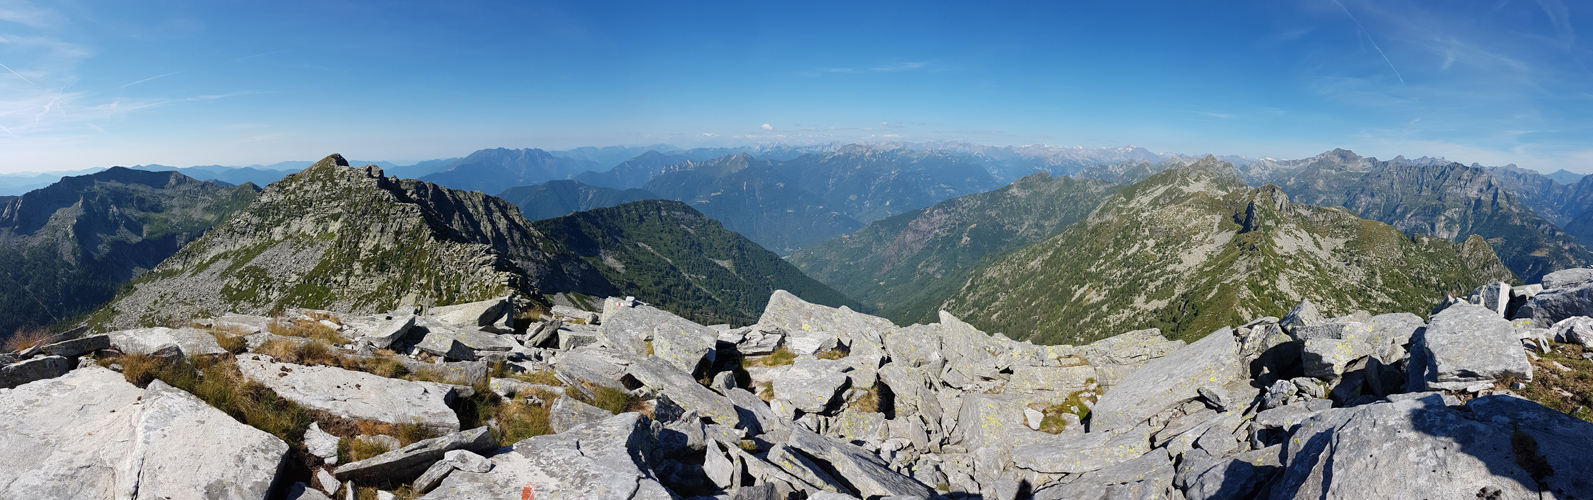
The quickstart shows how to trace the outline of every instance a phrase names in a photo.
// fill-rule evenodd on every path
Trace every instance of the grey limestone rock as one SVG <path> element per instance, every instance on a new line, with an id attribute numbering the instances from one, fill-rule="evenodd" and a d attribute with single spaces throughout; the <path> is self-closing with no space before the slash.
<path id="1" fill-rule="evenodd" d="M 848 481 L 861 498 L 904 496 L 923 498 L 931 498 L 935 495 L 932 489 L 907 476 L 894 471 L 877 456 L 856 446 L 819 435 L 798 426 L 793 426 L 787 446 L 826 463 Z"/>
<path id="2" fill-rule="evenodd" d="M 126 354 L 150 354 L 164 346 L 174 344 L 180 347 L 183 353 L 190 356 L 216 355 L 226 353 L 219 345 L 215 337 L 206 331 L 194 328 L 183 328 L 175 329 L 156 327 L 150 328 L 115 331 L 108 333 L 112 347 Z"/>
<path id="3" fill-rule="evenodd" d="M 60 377 L 73 369 L 70 360 L 60 356 L 44 356 L 30 359 L 0 367 L 0 388 L 10 389 L 35 381 Z"/>
<path id="4" fill-rule="evenodd" d="M 310 426 L 306 431 L 303 438 L 306 447 L 310 454 L 323 459 L 328 466 L 337 462 L 339 438 L 320 430 L 318 422 L 312 422 Z"/>
<path id="5" fill-rule="evenodd" d="M 389 348 L 396 340 L 403 338 L 416 323 L 416 316 L 412 314 L 405 314 L 388 320 L 386 316 L 381 317 L 381 321 L 376 321 L 367 328 L 357 327 L 357 329 L 374 348 L 381 349 Z"/>
<path id="6" fill-rule="evenodd" d="M 1527 449 L 1507 416 L 1502 422 L 1485 413 L 1477 421 L 1451 409 L 1436 394 L 1420 398 L 1329 410 L 1308 419 L 1283 444 L 1283 469 L 1271 487 L 1271 499 L 1322 498 L 1538 498 L 1538 478 L 1519 464 L 1536 462 L 1531 456 L 1519 461 L 1512 450 Z M 1587 483 L 1579 473 L 1561 477 L 1558 473 L 1545 478 L 1569 497 L 1593 495 L 1593 483 Z M 1561 462 L 1562 470 L 1585 470 L 1585 463 Z M 1534 445 L 1540 458 L 1552 443 L 1537 441 Z"/>
<path id="7" fill-rule="evenodd" d="M 448 451 L 465 450 L 477 453 L 487 453 L 498 448 L 487 427 L 479 428 L 451 433 L 440 437 L 423 440 L 367 459 L 339 466 L 333 473 L 337 479 L 365 485 L 400 484 L 409 482 L 421 475 L 436 462 L 444 459 Z"/>
<path id="8" fill-rule="evenodd" d="M 1593 268 L 1573 268 L 1556 271 L 1543 276 L 1541 284 L 1544 291 L 1577 288 L 1593 283 Z"/>
<path id="9" fill-rule="evenodd" d="M 603 420 L 614 415 L 607 411 L 565 396 L 555 401 L 549 411 L 549 426 L 555 433 L 563 432 L 583 424 Z"/>
<path id="10" fill-rule="evenodd" d="M 1043 441 L 1017 448 L 1013 453 L 1014 464 L 1022 469 L 1051 474 L 1066 473 L 1070 474 L 1094 471 L 1137 458 L 1150 451 L 1149 435 L 1142 427 L 1119 432 L 1093 432 L 1082 434 L 1063 434 L 1047 437 Z"/>
<path id="11" fill-rule="evenodd" d="M 199 491 L 207 498 L 265 499 L 288 450 L 287 444 L 269 434 L 240 423 L 193 396 L 155 381 L 146 392 L 124 381 L 122 375 L 99 367 L 86 367 L 61 377 L 0 392 L 0 487 L 0 498 L 138 498 L 185 497 Z"/>
<path id="12" fill-rule="evenodd" d="M 1279 321 L 1279 325 L 1287 332 L 1292 333 L 1295 328 L 1302 326 L 1309 326 L 1318 325 L 1324 323 L 1325 319 L 1313 304 L 1308 300 L 1302 299 L 1299 303 L 1286 313 L 1284 317 Z"/>
<path id="13" fill-rule="evenodd" d="M 457 470 L 449 474 L 436 489 L 421 498 L 425 500 L 495 498 L 577 499 L 610 500 L 646 499 L 669 500 L 675 497 L 651 474 L 655 460 L 653 447 L 657 434 L 657 424 L 636 413 L 624 413 L 602 421 L 581 426 L 563 433 L 528 438 L 491 456 L 492 469 L 484 474 Z"/>
<path id="14" fill-rule="evenodd" d="M 460 327 L 479 327 L 492 325 L 512 309 L 511 297 L 500 297 L 488 300 L 433 308 L 426 311 L 426 315 L 437 320 Z"/>
<path id="15" fill-rule="evenodd" d="M 1564 319 L 1552 326 L 1549 330 L 1548 335 L 1558 342 L 1579 344 L 1585 348 L 1593 347 L 1593 319 L 1585 316 L 1577 316 Z"/>
<path id="16" fill-rule="evenodd" d="M 290 486 L 287 490 L 285 499 L 289 500 L 331 500 L 328 496 L 302 482 L 298 482 Z"/>
<path id="17" fill-rule="evenodd" d="M 1256 494 L 1281 467 L 1280 457 L 1281 445 L 1275 445 L 1270 447 L 1241 453 L 1227 458 L 1211 457 L 1202 451 L 1187 453 L 1177 470 L 1174 484 L 1182 489 L 1185 500 L 1213 500 L 1233 498 L 1249 498 Z"/>
<path id="18" fill-rule="evenodd" d="M 842 371 L 842 363 L 835 360 L 821 360 L 810 357 L 803 356 L 797 358 L 795 364 L 776 378 L 772 384 L 775 397 L 805 412 L 814 413 L 823 413 L 834 406 L 838 396 L 848 385 L 849 379 Z"/>
<path id="19" fill-rule="evenodd" d="M 311 409 L 326 411 L 342 417 L 396 424 L 419 424 L 436 431 L 447 432 L 457 431 L 459 426 L 458 416 L 447 406 L 453 390 L 449 385 L 429 382 L 414 382 L 325 366 L 305 366 L 277 362 L 264 355 L 250 354 L 238 357 L 237 366 L 245 377 L 263 384 L 282 397 Z"/>
<path id="20" fill-rule="evenodd" d="M 626 372 L 630 377 L 668 397 L 672 401 L 688 411 L 696 411 L 699 415 L 725 425 L 740 426 L 740 415 L 729 399 L 697 383 L 690 375 L 664 360 L 656 357 L 648 357 L 631 363 Z"/>
<path id="21" fill-rule="evenodd" d="M 1569 317 L 1580 316 L 1593 316 L 1593 284 L 1584 284 L 1579 286 L 1553 289 L 1535 295 L 1518 310 L 1514 319 L 1530 319 L 1537 325 L 1550 325 Z"/>
<path id="22" fill-rule="evenodd" d="M 599 320 L 599 316 L 596 312 L 588 311 L 569 306 L 555 304 L 549 312 L 555 318 L 565 318 L 574 320 L 578 320 L 587 324 L 597 324 Z"/>
<path id="23" fill-rule="evenodd" d="M 1511 285 L 1501 282 L 1493 282 L 1484 285 L 1473 291 L 1468 297 L 1468 302 L 1479 305 L 1504 317 L 1511 295 Z"/>
<path id="24" fill-rule="evenodd" d="M 66 357 L 75 357 L 90 353 L 94 351 L 111 347 L 109 335 L 93 335 L 40 346 L 36 353 L 48 355 Z"/>
<path id="25" fill-rule="evenodd" d="M 1199 387 L 1209 384 L 1225 384 L 1242 373 L 1238 363 L 1238 347 L 1231 329 L 1223 328 L 1194 343 L 1147 364 L 1133 373 L 1106 393 L 1092 409 L 1092 429 L 1128 429 L 1175 405 L 1195 398 Z"/>
<path id="26" fill-rule="evenodd" d="M 1114 386 L 1134 371 L 1151 361 L 1167 355 L 1185 346 L 1182 340 L 1167 340 L 1158 329 L 1152 328 L 1132 331 L 1097 341 L 1078 349 L 1078 355 L 1088 360 L 1097 370 L 1097 380 L 1100 385 L 1108 388 Z"/>
<path id="27" fill-rule="evenodd" d="M 1414 356 L 1411 370 L 1413 381 L 1423 383 L 1418 387 L 1410 387 L 1416 391 L 1438 389 L 1458 390 L 1483 382 L 1489 382 L 1511 375 L 1531 380 L 1532 370 L 1510 321 L 1496 315 L 1486 308 L 1469 304 L 1457 304 L 1433 316 L 1431 324 L 1419 338 L 1412 349 L 1422 351 L 1421 364 L 1416 366 Z"/>

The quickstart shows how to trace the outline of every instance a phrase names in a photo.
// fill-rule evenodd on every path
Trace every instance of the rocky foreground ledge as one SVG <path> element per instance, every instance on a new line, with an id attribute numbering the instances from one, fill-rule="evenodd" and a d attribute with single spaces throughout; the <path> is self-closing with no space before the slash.
<path id="1" fill-rule="evenodd" d="M 943 312 L 937 324 L 903 327 L 855 311 L 818 306 L 776 291 L 758 324 L 742 328 L 699 325 L 630 299 L 608 298 L 601 314 L 557 306 L 531 322 L 514 298 L 368 317 L 295 310 L 279 318 L 227 315 L 176 328 L 66 334 L 6 357 L 0 378 L 0 498 L 733 498 L 737 499 L 1022 498 L 1593 498 L 1593 423 L 1517 395 L 1545 391 L 1544 380 L 1588 380 L 1590 376 L 1551 359 L 1580 360 L 1593 338 L 1593 269 L 1552 273 L 1543 284 L 1517 288 L 1497 283 L 1439 305 L 1427 320 L 1410 313 L 1324 317 L 1305 301 L 1284 316 L 1221 329 L 1191 344 L 1166 340 L 1155 330 L 1129 332 L 1085 346 L 1039 346 L 984 333 Z M 278 401 L 285 420 L 217 395 L 230 380 L 258 401 Z"/>

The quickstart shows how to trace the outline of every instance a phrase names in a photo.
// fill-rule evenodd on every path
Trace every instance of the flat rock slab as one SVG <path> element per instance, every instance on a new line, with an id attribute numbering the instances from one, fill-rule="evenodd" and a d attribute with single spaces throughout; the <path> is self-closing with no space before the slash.
<path id="1" fill-rule="evenodd" d="M 627 374 L 646 386 L 653 388 L 687 411 L 695 411 L 701 416 L 722 424 L 734 427 L 740 426 L 740 414 L 729 399 L 697 383 L 690 375 L 671 364 L 657 357 L 648 357 L 632 363 L 627 370 Z"/>
<path id="2" fill-rule="evenodd" d="M 62 376 L 72 369 L 72 364 L 67 358 L 56 356 L 45 356 L 26 360 L 0 367 L 0 388 L 11 389 L 32 382 Z"/>
<path id="3" fill-rule="evenodd" d="M 783 290 L 776 290 L 771 296 L 762 315 L 754 329 L 777 329 L 785 331 L 791 336 L 800 336 L 802 332 L 828 332 L 836 335 L 848 345 L 852 355 L 884 355 L 883 334 L 900 329 L 888 320 L 853 311 L 846 307 L 834 308 L 807 302 Z"/>
<path id="4" fill-rule="evenodd" d="M 1544 291 L 1571 288 L 1578 288 L 1586 285 L 1593 284 L 1593 269 L 1587 268 L 1574 268 L 1557 271 L 1544 275 L 1541 282 Z"/>
<path id="5" fill-rule="evenodd" d="M 1240 374 L 1237 343 L 1230 328 L 1223 328 L 1187 346 L 1148 363 L 1128 376 L 1106 393 L 1092 409 L 1092 429 L 1127 429 L 1174 405 L 1197 398 L 1199 387 L 1210 384 L 1224 385 Z"/>
<path id="6" fill-rule="evenodd" d="M 479 473 L 457 470 L 448 475 L 436 489 L 421 498 L 427 500 L 451 500 L 512 498 L 546 500 L 582 499 L 601 500 L 671 500 L 675 497 L 652 476 L 653 450 L 658 428 L 653 422 L 637 413 L 626 413 L 601 421 L 581 426 L 563 433 L 532 437 L 517 443 L 507 450 L 490 457 L 493 466 L 489 472 Z"/>
<path id="7" fill-rule="evenodd" d="M 239 369 L 245 377 L 260 382 L 281 396 L 311 409 L 326 411 L 345 418 L 396 424 L 419 424 L 435 431 L 446 432 L 458 431 L 459 423 L 457 416 L 447 405 L 453 387 L 445 384 L 392 379 L 366 373 L 325 366 L 308 366 L 280 363 L 264 355 L 249 354 L 238 357 Z"/>
<path id="8" fill-rule="evenodd" d="M 647 343 L 650 339 L 653 354 L 688 373 L 693 373 L 704 360 L 712 361 L 717 341 L 717 332 L 665 311 L 645 305 L 624 306 L 612 299 L 608 299 L 604 319 L 599 330 L 599 337 L 603 343 L 621 352 L 637 356 L 647 356 Z"/>
<path id="9" fill-rule="evenodd" d="M 432 308 L 426 311 L 426 316 L 441 321 L 454 325 L 465 327 L 491 326 L 509 310 L 509 297 L 501 297 L 484 301 Z"/>
<path id="10" fill-rule="evenodd" d="M 175 344 L 180 347 L 183 353 L 188 356 L 215 355 L 226 353 L 225 349 L 221 348 L 213 335 L 209 331 L 193 328 L 185 328 L 173 329 L 160 327 L 111 332 L 107 334 L 110 338 L 111 345 L 125 354 L 150 354 L 168 344 Z"/>
<path id="11" fill-rule="evenodd" d="M 465 450 L 477 453 L 488 453 L 498 448 L 487 427 L 479 427 L 413 443 L 407 446 L 363 460 L 346 464 L 337 468 L 333 474 L 339 481 L 351 481 L 360 485 L 400 484 L 409 482 L 419 477 L 435 463 L 443 459 L 448 452 L 456 450 Z"/>
<path id="12" fill-rule="evenodd" d="M 1271 499 L 1364 498 L 1538 498 L 1538 487 L 1532 475 L 1521 467 L 1513 451 L 1513 428 L 1506 422 L 1485 422 L 1474 420 L 1445 406 L 1440 396 L 1432 395 L 1417 399 L 1329 410 L 1307 420 L 1283 443 L 1283 470 L 1272 486 Z M 1563 491 L 1567 498 L 1589 496 L 1585 460 L 1556 464 L 1553 480 L 1566 473 L 1565 484 L 1583 480 L 1581 488 Z M 1497 490 L 1499 496 L 1479 495 Z M 1535 443 L 1539 449 L 1547 443 Z"/>
<path id="13" fill-rule="evenodd" d="M 786 445 L 811 457 L 825 462 L 849 482 L 861 498 L 886 497 L 902 497 L 935 498 L 935 492 L 927 486 L 909 477 L 893 471 L 876 455 L 854 445 L 816 434 L 798 426 L 793 426 L 790 437 Z"/>
<path id="14" fill-rule="evenodd" d="M 111 347 L 109 335 L 93 335 L 85 337 L 64 341 L 42 346 L 37 350 L 40 354 L 68 357 L 77 357 L 97 350 Z"/>
<path id="15" fill-rule="evenodd" d="M 798 358 L 792 366 L 773 380 L 773 389 L 775 398 L 789 403 L 794 407 L 810 413 L 821 413 L 829 408 L 849 382 L 849 378 L 843 371 L 846 365 L 834 360 L 821 360 L 805 356 Z"/>
<path id="16" fill-rule="evenodd" d="M 121 374 L 91 366 L 54 379 L 30 384 L 0 394 L 0 498 L 82 498 L 265 499 L 289 446 L 278 438 L 238 422 L 187 393 L 155 381 L 147 392 L 125 382 Z"/>
<path id="17" fill-rule="evenodd" d="M 1419 359 L 1425 367 L 1415 372 L 1421 375 L 1426 387 L 1411 387 L 1414 391 L 1440 389 L 1457 390 L 1480 383 L 1489 382 L 1511 375 L 1530 381 L 1532 370 L 1512 323 L 1484 307 L 1462 303 L 1450 307 L 1433 316 L 1431 324 L 1412 349 L 1422 351 L 1421 355 L 1413 357 L 1413 365 Z"/>
<path id="18" fill-rule="evenodd" d="M 1535 295 L 1516 312 L 1515 319 L 1531 318 L 1536 325 L 1551 325 L 1566 318 L 1577 316 L 1593 316 L 1593 284 L 1584 284 L 1578 287 L 1549 290 Z"/>
<path id="19" fill-rule="evenodd" d="M 555 401 L 550 409 L 548 418 L 550 428 L 556 433 L 564 432 L 583 424 L 604 420 L 614 415 L 610 412 L 565 396 Z"/>

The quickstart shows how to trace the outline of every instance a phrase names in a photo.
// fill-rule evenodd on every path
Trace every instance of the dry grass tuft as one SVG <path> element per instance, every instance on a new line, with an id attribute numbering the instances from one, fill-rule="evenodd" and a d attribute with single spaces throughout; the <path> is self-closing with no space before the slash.
<path id="1" fill-rule="evenodd" d="M 311 422 L 307 409 L 297 404 L 282 398 L 265 386 L 241 376 L 232 357 L 209 358 L 169 361 L 145 355 L 125 355 L 113 360 L 122 365 L 124 379 L 142 388 L 157 379 L 190 393 L 241 422 L 277 436 L 295 447 L 301 446 L 303 434 Z"/>
<path id="2" fill-rule="evenodd" d="M 879 388 L 877 386 L 867 390 L 867 394 L 852 403 L 848 406 L 854 410 L 865 412 L 878 412 L 880 403 Z"/>
<path id="3" fill-rule="evenodd" d="M 794 364 L 797 355 L 784 346 L 782 346 L 766 356 L 755 358 L 743 358 L 741 367 L 746 368 L 755 366 L 770 367 L 790 365 Z"/>
<path id="4" fill-rule="evenodd" d="M 846 357 L 848 353 L 840 349 L 832 350 L 818 353 L 814 356 L 819 359 L 832 360 L 837 360 Z"/>
<path id="5" fill-rule="evenodd" d="M 284 320 L 279 318 L 268 322 L 267 331 L 272 334 L 283 336 L 313 339 L 326 344 L 345 344 L 351 341 L 339 335 L 336 331 L 317 321 L 296 320 Z"/>
<path id="6" fill-rule="evenodd" d="M 54 335 L 48 329 L 41 327 L 24 327 L 16 330 L 13 335 L 6 339 L 3 346 L 4 351 L 9 352 L 18 352 L 35 346 Z"/>

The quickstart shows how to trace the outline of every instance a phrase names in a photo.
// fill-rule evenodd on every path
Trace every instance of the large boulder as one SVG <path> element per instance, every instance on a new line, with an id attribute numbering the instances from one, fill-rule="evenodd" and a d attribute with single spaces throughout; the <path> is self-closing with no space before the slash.
<path id="1" fill-rule="evenodd" d="M 556 433 L 563 432 L 581 425 L 592 422 L 600 421 L 612 416 L 610 412 L 565 396 L 557 399 L 549 410 L 548 422 L 551 429 Z"/>
<path id="2" fill-rule="evenodd" d="M 73 368 L 69 359 L 59 356 L 45 356 L 34 358 L 0 367 L 0 388 L 8 389 L 39 380 L 54 378 L 64 375 Z"/>
<path id="3" fill-rule="evenodd" d="M 1544 291 L 1579 288 L 1593 283 L 1593 268 L 1571 268 L 1557 271 L 1544 275 L 1541 280 L 1541 284 Z"/>
<path id="4" fill-rule="evenodd" d="M 1559 288 L 1538 293 L 1525 303 L 1516 313 L 1515 319 L 1530 319 L 1537 325 L 1551 325 L 1569 317 L 1580 316 L 1593 316 L 1593 284 L 1584 284 L 1573 288 Z"/>
<path id="5" fill-rule="evenodd" d="M 775 398 L 789 404 L 793 407 L 809 413 L 824 413 L 836 403 L 837 397 L 848 385 L 850 379 L 842 372 L 843 364 L 834 360 L 822 360 L 804 356 L 798 358 L 792 366 L 773 380 L 773 390 Z"/>
<path id="6" fill-rule="evenodd" d="M 208 331 L 194 328 L 182 328 L 174 329 L 161 327 L 149 328 L 117 331 L 108 333 L 111 346 L 124 353 L 144 355 L 150 354 L 170 344 L 176 344 L 186 356 L 218 355 L 228 352 L 220 346 L 214 335 Z"/>
<path id="7" fill-rule="evenodd" d="M 1549 443 L 1523 430 L 1509 411 L 1478 415 L 1475 419 L 1447 407 L 1440 396 L 1431 395 L 1420 398 L 1329 410 L 1306 420 L 1283 444 L 1283 470 L 1272 486 L 1271 499 L 1340 498 L 1539 498 L 1540 481 L 1560 498 L 1586 498 L 1593 495 L 1593 483 L 1587 480 L 1589 468 L 1577 452 L 1565 453 L 1590 441 L 1589 424 L 1565 427 L 1576 431 L 1559 437 L 1573 440 Z M 1492 312 L 1478 307 L 1484 315 Z"/>
<path id="8" fill-rule="evenodd" d="M 687 373 L 696 373 L 703 363 L 713 361 L 718 334 L 711 329 L 657 308 L 645 305 L 628 306 L 611 298 L 605 302 L 606 311 L 599 332 L 600 339 L 608 346 L 621 352 L 636 356 L 646 356 L 650 340 L 652 353 Z"/>
<path id="9" fill-rule="evenodd" d="M 1175 405 L 1195 399 L 1201 386 L 1226 384 L 1242 373 L 1238 356 L 1238 345 L 1230 328 L 1223 328 L 1202 339 L 1149 363 L 1132 373 L 1101 397 L 1092 410 L 1092 429 L 1128 429 Z"/>
<path id="10" fill-rule="evenodd" d="M 58 342 L 40 346 L 36 351 L 41 354 L 66 357 L 70 358 L 79 356 L 111 347 L 109 335 L 93 335 Z"/>
<path id="11" fill-rule="evenodd" d="M 771 296 L 765 309 L 754 329 L 778 328 L 793 336 L 799 336 L 803 332 L 827 332 L 838 336 L 847 347 L 851 356 L 885 356 L 883 334 L 899 328 L 886 319 L 856 312 L 846 307 L 834 308 L 807 302 L 783 290 L 776 290 Z"/>
<path id="12" fill-rule="evenodd" d="M 729 399 L 698 383 L 687 373 L 675 366 L 657 357 L 647 357 L 631 363 L 627 369 L 626 374 L 640 383 L 654 389 L 682 408 L 687 411 L 695 411 L 701 416 L 722 424 L 734 427 L 740 426 L 740 414 Z"/>
<path id="13" fill-rule="evenodd" d="M 1185 346 L 1185 342 L 1181 340 L 1167 340 L 1157 328 L 1132 331 L 1097 341 L 1078 348 L 1078 355 L 1087 360 L 1097 371 L 1097 381 L 1102 387 L 1109 388 L 1115 385 L 1132 373 L 1151 361 L 1167 355 Z"/>
<path id="14" fill-rule="evenodd" d="M 126 382 L 120 374 L 98 367 L 88 367 L 54 379 L 32 383 L 0 393 L 0 498 L 179 498 L 265 499 L 289 450 L 286 443 L 272 435 L 240 423 L 188 393 L 154 381 L 146 392 Z"/>
<path id="15" fill-rule="evenodd" d="M 452 432 L 460 430 L 458 417 L 448 406 L 454 389 L 448 385 L 429 382 L 414 382 L 325 366 L 305 366 L 278 362 L 265 355 L 249 354 L 238 357 L 237 364 L 243 375 L 268 387 L 282 397 L 314 410 L 322 410 L 341 417 L 402 425 L 419 424 L 437 432 Z"/>
<path id="16" fill-rule="evenodd" d="M 339 481 L 352 481 L 357 484 L 372 485 L 405 483 L 417 478 L 436 462 L 443 459 L 446 453 L 456 450 L 465 450 L 477 453 L 488 453 L 498 448 L 487 426 L 469 430 L 456 432 L 442 436 L 415 442 L 407 446 L 356 462 L 352 462 L 338 467 L 333 474 Z"/>
<path id="17" fill-rule="evenodd" d="M 1531 381 L 1532 370 L 1512 323 L 1483 307 L 1465 303 L 1453 305 L 1432 317 L 1430 326 L 1415 341 L 1412 351 L 1420 351 L 1420 355 L 1413 356 L 1410 379 L 1417 386 L 1409 387 L 1412 392 L 1439 389 L 1458 390 L 1479 384 L 1487 384 L 1510 375 Z"/>
<path id="18" fill-rule="evenodd" d="M 382 316 L 371 318 L 369 322 L 350 321 L 350 326 L 375 348 L 380 349 L 387 349 L 397 340 L 403 338 L 416 323 L 417 317 L 411 313 L 394 316 Z"/>
<path id="19" fill-rule="evenodd" d="M 561 433 L 528 438 L 490 457 L 493 467 L 486 473 L 457 470 L 449 474 L 437 488 L 421 498 L 427 500 L 495 498 L 514 498 L 546 500 L 566 499 L 617 500 L 670 500 L 675 498 L 651 473 L 655 460 L 653 448 L 657 438 L 658 425 L 637 413 L 625 413 Z"/>
<path id="20" fill-rule="evenodd" d="M 787 446 L 825 463 L 851 484 L 859 498 L 900 497 L 934 498 L 935 494 L 931 488 L 909 477 L 894 471 L 876 455 L 856 446 L 817 434 L 800 427 L 793 427 Z"/>
<path id="21" fill-rule="evenodd" d="M 1504 317 L 1510 300 L 1512 287 L 1508 284 L 1503 282 L 1493 282 L 1484 285 L 1473 291 L 1468 297 L 1468 302 L 1475 305 L 1479 305 L 1492 311 Z"/>
<path id="22" fill-rule="evenodd" d="M 437 320 L 459 327 L 473 328 L 492 325 L 512 309 L 511 297 L 501 297 L 490 300 L 432 308 L 426 311 L 426 315 Z"/>

